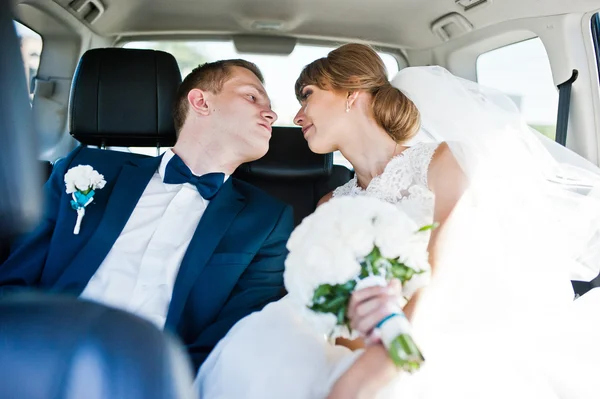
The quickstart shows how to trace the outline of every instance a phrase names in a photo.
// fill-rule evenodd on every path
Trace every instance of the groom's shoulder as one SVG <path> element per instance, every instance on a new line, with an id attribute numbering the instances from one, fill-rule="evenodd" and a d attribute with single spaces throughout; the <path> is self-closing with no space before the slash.
<path id="1" fill-rule="evenodd" d="M 112 169 L 119 170 L 124 163 L 149 157 L 150 156 L 128 152 L 112 150 L 106 150 L 81 146 L 77 146 L 73 151 L 63 158 L 56 161 L 54 168 L 66 172 L 69 168 L 80 165 L 89 165 L 96 169 L 101 168 L 107 171 Z"/>
<path id="2" fill-rule="evenodd" d="M 103 164 L 111 164 L 119 166 L 126 162 L 145 158 L 149 158 L 149 156 L 145 155 L 122 151 L 97 149 L 95 148 L 81 147 L 73 159 L 73 161 L 77 161 L 80 162 L 85 161 Z"/>
<path id="3" fill-rule="evenodd" d="M 236 189 L 244 195 L 247 200 L 249 205 L 260 208 L 263 208 L 272 212 L 276 210 L 280 211 L 288 205 L 282 201 L 274 197 L 263 190 L 251 184 L 237 178 L 232 178 L 232 182 Z"/>

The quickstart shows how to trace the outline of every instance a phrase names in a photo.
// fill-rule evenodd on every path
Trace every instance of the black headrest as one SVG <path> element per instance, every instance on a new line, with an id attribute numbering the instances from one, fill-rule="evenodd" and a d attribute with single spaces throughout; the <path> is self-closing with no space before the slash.
<path id="1" fill-rule="evenodd" d="M 242 178 L 249 176 L 263 178 L 317 178 L 329 176 L 331 174 L 333 163 L 333 154 L 317 154 L 312 152 L 303 136 L 301 129 L 293 127 L 273 127 L 272 137 L 269 144 L 269 149 L 266 155 L 258 160 L 241 165 L 235 173 Z"/>
<path id="2" fill-rule="evenodd" d="M 0 371 L 1 398 L 41 399 L 52 398 L 69 399 L 73 398 L 100 399 L 125 398 L 132 399 L 193 398 L 197 397 L 191 389 L 193 380 L 189 359 L 179 344 L 150 323 L 128 313 L 93 303 L 75 299 L 40 295 L 15 296 L 0 300 Z"/>
<path id="3" fill-rule="evenodd" d="M 83 55 L 76 70 L 72 85 L 69 110 L 70 132 L 73 137 L 83 144 L 102 146 L 173 146 L 176 140 L 172 114 L 172 108 L 177 90 L 181 82 L 181 75 L 175 59 L 172 55 L 161 51 L 115 48 L 91 49 Z"/>

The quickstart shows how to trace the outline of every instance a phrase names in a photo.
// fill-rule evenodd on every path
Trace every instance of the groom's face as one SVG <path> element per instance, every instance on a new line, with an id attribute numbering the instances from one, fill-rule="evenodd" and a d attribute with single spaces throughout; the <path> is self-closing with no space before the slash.
<path id="1" fill-rule="evenodd" d="M 241 162 L 251 161 L 259 158 L 266 154 L 272 130 L 272 125 L 277 119 L 277 114 L 271 110 L 271 103 L 263 85 L 255 74 L 246 68 L 236 66 L 231 68 L 231 73 L 219 93 L 209 93 L 207 100 L 211 107 L 210 114 L 213 124 L 219 132 L 228 148 L 239 157 Z"/>

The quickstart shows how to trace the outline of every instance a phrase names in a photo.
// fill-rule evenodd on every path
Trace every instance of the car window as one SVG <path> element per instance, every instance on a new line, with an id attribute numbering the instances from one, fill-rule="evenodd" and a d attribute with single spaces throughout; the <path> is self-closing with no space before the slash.
<path id="1" fill-rule="evenodd" d="M 124 48 L 152 49 L 165 51 L 171 53 L 176 59 L 184 78 L 194 68 L 200 64 L 224 59 L 237 58 L 243 58 L 256 64 L 261 70 L 265 79 L 265 86 L 272 102 L 272 107 L 279 116 L 275 126 L 295 126 L 292 120 L 300 107 L 294 93 L 294 84 L 302 69 L 305 65 L 319 58 L 326 56 L 334 47 L 301 44 L 297 44 L 290 55 L 265 55 L 238 53 L 232 41 L 137 41 L 125 43 Z M 399 69 L 398 62 L 391 54 L 379 52 L 387 68 L 389 79 L 395 76 Z M 334 164 L 350 165 L 339 152 L 334 155 Z M 131 148 L 131 151 L 155 155 L 156 149 L 145 149 Z"/>
<path id="2" fill-rule="evenodd" d="M 326 56 L 334 47 L 297 44 L 292 53 L 286 56 L 278 55 L 263 55 L 238 53 L 232 41 L 166 41 L 138 42 L 126 43 L 125 48 L 146 48 L 166 51 L 172 54 L 176 58 L 183 77 L 190 73 L 193 68 L 205 62 L 211 62 L 223 59 L 242 58 L 255 63 L 263 73 L 265 80 L 265 86 L 271 98 L 274 111 L 279 115 L 275 126 L 294 126 L 293 118 L 298 110 L 299 106 L 294 94 L 294 84 L 303 67 L 316 59 Z M 390 79 L 398 72 L 398 63 L 392 55 L 385 53 L 379 53 L 386 65 Z"/>
<path id="3" fill-rule="evenodd" d="M 600 77 L 600 13 L 595 13 L 591 20 L 591 29 L 592 39 L 594 44 L 596 59 L 597 69 L 599 73 L 599 79 Z"/>
<path id="4" fill-rule="evenodd" d="M 478 82 L 501 91 L 510 96 L 519 108 L 528 124 L 550 138 L 555 139 L 558 102 L 558 91 L 554 83 L 549 59 L 541 39 L 536 38 L 505 46 L 480 55 L 477 60 L 477 74 Z"/>
<path id="5" fill-rule="evenodd" d="M 20 41 L 21 52 L 23 60 L 26 77 L 30 98 L 33 98 L 33 82 L 38 70 L 43 46 L 43 41 L 41 35 L 40 35 L 26 26 L 16 21 L 14 21 L 15 30 Z"/>

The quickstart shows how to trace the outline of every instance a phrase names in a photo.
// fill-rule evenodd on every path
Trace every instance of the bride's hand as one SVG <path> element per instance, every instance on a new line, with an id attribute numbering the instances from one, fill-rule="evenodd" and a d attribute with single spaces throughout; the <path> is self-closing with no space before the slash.
<path id="1" fill-rule="evenodd" d="M 380 339 L 375 328 L 384 318 L 392 314 L 402 312 L 401 303 L 402 303 L 401 286 L 399 280 L 392 280 L 386 287 L 376 286 L 363 289 L 354 292 L 350 300 L 348 310 L 348 316 L 351 322 L 352 329 L 357 330 L 362 335 L 367 346 L 378 343 Z"/>

